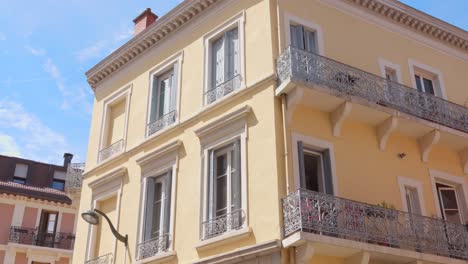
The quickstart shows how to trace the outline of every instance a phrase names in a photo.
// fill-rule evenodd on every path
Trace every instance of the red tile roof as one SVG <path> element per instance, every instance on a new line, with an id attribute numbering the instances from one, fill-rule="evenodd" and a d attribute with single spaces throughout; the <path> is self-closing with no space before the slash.
<path id="1" fill-rule="evenodd" d="M 41 199 L 51 201 L 63 203 L 70 204 L 72 203 L 71 199 L 67 196 L 65 192 L 50 188 L 44 187 L 46 188 L 37 187 L 11 182 L 6 182 L 0 181 L 0 193 L 4 193 L 24 196 L 37 199 Z"/>

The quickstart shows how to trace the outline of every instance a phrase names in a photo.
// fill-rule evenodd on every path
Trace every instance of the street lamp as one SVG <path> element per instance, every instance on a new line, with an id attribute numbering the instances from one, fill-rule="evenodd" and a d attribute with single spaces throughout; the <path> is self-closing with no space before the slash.
<path id="1" fill-rule="evenodd" d="M 99 215 L 102 215 L 107 221 L 110 227 L 113 234 L 118 240 L 122 242 L 127 246 L 128 239 L 128 235 L 124 236 L 117 232 L 117 231 L 106 214 L 96 209 L 92 209 L 94 210 L 89 210 L 82 213 L 81 215 L 83 219 L 83 220 L 92 225 L 98 225 L 99 223 Z"/>

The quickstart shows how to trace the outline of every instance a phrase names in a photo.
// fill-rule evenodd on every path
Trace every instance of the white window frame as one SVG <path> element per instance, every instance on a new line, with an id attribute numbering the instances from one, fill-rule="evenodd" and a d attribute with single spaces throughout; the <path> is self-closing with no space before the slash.
<path id="1" fill-rule="evenodd" d="M 203 106 L 213 105 L 235 93 L 234 91 L 227 95 L 222 98 L 210 103 L 207 102 L 206 97 L 206 93 L 212 89 L 211 85 L 212 75 L 212 64 L 211 66 L 212 58 L 212 43 L 223 35 L 224 33 L 237 27 L 239 36 L 239 67 L 241 82 L 240 86 L 237 90 L 242 90 L 246 87 L 245 60 L 245 11 L 243 11 L 228 20 L 209 33 L 204 36 L 204 61 L 203 102 Z"/>
<path id="2" fill-rule="evenodd" d="M 143 263 L 150 262 L 168 255 L 172 255 L 175 254 L 174 244 L 175 224 L 175 214 L 177 190 L 177 175 L 179 158 L 178 151 L 182 144 L 181 141 L 176 140 L 153 151 L 141 157 L 136 160 L 137 164 L 141 167 L 142 172 L 141 177 L 140 205 L 138 226 L 137 243 L 135 246 L 135 253 L 138 249 L 138 244 L 145 242 L 144 240 L 145 214 L 147 192 L 147 186 L 148 178 L 157 178 L 166 173 L 171 171 L 171 201 L 169 231 L 171 237 L 170 238 L 167 252 L 163 254 L 159 253 L 152 257 L 138 261 L 136 259 L 136 253 L 135 256 L 135 263 Z"/>
<path id="3" fill-rule="evenodd" d="M 422 63 L 413 59 L 409 59 L 408 61 L 410 73 L 411 80 L 413 88 L 417 90 L 415 75 L 417 74 L 432 80 L 433 84 L 433 88 L 436 96 L 440 97 L 447 100 L 446 90 L 445 88 L 443 76 L 440 70 L 428 65 Z"/>
<path id="4" fill-rule="evenodd" d="M 460 176 L 451 175 L 447 173 L 441 171 L 433 170 L 429 170 L 430 175 L 434 202 L 437 216 L 442 219 L 443 217 L 439 201 L 439 197 L 437 188 L 435 183 L 438 183 L 453 187 L 456 189 L 457 197 L 459 203 L 462 222 L 464 224 L 468 223 L 468 186 L 464 177 Z"/>
<path id="5" fill-rule="evenodd" d="M 184 52 L 180 51 L 173 55 L 156 66 L 152 69 L 150 71 L 148 82 L 148 98 L 146 115 L 145 134 L 145 138 L 151 138 L 155 137 L 159 135 L 171 127 L 175 126 L 179 123 L 180 117 L 180 101 L 182 81 L 182 73 L 184 57 Z M 175 105 L 176 117 L 176 121 L 172 124 L 149 136 L 148 135 L 148 124 L 150 123 L 153 86 L 153 78 L 162 75 L 172 69 L 177 73 L 175 82 L 177 86 L 176 91 Z M 177 65 L 177 69 L 175 68 Z"/>
<path id="6" fill-rule="evenodd" d="M 305 19 L 301 18 L 286 12 L 284 15 L 285 25 L 284 23 L 285 28 L 284 33 L 285 31 L 285 48 L 291 46 L 291 36 L 290 27 L 293 23 L 293 25 L 301 25 L 308 29 L 308 30 L 316 32 L 316 39 L 317 51 L 319 55 L 323 56 L 325 55 L 324 42 L 322 27 L 318 24 L 312 21 Z"/>
<path id="7" fill-rule="evenodd" d="M 132 84 L 126 86 L 118 91 L 114 93 L 104 100 L 103 112 L 102 117 L 100 138 L 99 143 L 99 147 L 96 159 L 98 164 L 108 161 L 122 153 L 126 152 L 127 135 L 128 125 L 130 106 L 130 102 L 132 90 Z M 109 124 L 110 120 L 111 108 L 123 100 L 125 100 L 125 112 L 123 138 L 123 146 L 122 151 L 107 159 L 102 161 L 99 160 L 100 152 L 104 149 L 104 145 L 109 135 Z"/>
<path id="8" fill-rule="evenodd" d="M 338 184 L 336 170 L 336 164 L 334 148 L 333 144 L 327 141 L 326 141 L 294 132 L 292 134 L 292 148 L 293 168 L 294 186 L 294 190 L 297 190 L 301 188 L 300 183 L 301 185 L 299 162 L 299 155 L 298 142 L 302 141 L 304 146 L 304 150 L 307 151 L 308 149 L 316 151 L 330 150 L 330 161 L 332 177 L 333 185 L 333 196 L 339 196 L 338 188 Z"/>
<path id="9" fill-rule="evenodd" d="M 406 198 L 406 189 L 404 188 L 409 187 L 414 188 L 417 190 L 419 202 L 421 209 L 421 213 L 423 216 L 427 216 L 425 198 L 424 200 L 423 191 L 423 187 L 421 182 L 414 179 L 408 178 L 409 177 L 398 176 L 397 178 L 399 186 L 400 193 L 402 204 L 402 210 L 409 213 L 409 209 L 407 205 L 408 202 Z"/>
<path id="10" fill-rule="evenodd" d="M 245 106 L 226 115 L 200 128 L 195 131 L 196 135 L 200 138 L 201 144 L 202 170 L 202 184 L 200 216 L 200 226 L 204 222 L 209 220 L 207 215 L 208 209 L 208 192 L 209 162 L 209 155 L 212 150 L 221 148 L 238 140 L 240 144 L 240 157 L 241 189 L 241 209 L 243 210 L 245 218 L 240 232 L 247 232 L 249 225 L 248 202 L 247 148 L 248 128 L 247 121 L 247 117 L 251 110 L 250 106 Z M 203 231 L 201 227 L 199 236 L 201 245 L 217 240 L 217 237 L 210 238 L 202 242 L 203 236 Z M 232 230 L 220 235 L 222 237 L 230 232 L 235 232 Z"/>
<path id="11" fill-rule="evenodd" d="M 378 59 L 379 67 L 381 72 L 381 76 L 385 79 L 386 79 L 386 69 L 388 69 L 393 70 L 396 74 L 397 79 L 396 82 L 401 83 L 399 84 L 403 83 L 401 70 L 401 66 L 399 64 L 393 63 L 385 59 L 381 58 Z"/>

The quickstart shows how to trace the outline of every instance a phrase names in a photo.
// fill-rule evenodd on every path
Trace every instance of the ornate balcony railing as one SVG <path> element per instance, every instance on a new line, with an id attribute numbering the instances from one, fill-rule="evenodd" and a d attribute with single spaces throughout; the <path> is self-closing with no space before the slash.
<path id="1" fill-rule="evenodd" d="M 65 189 L 68 191 L 81 190 L 82 184 L 82 179 L 83 181 L 82 175 L 84 171 L 85 167 L 85 163 L 72 163 L 68 165 L 66 176 L 65 185 Z"/>
<path id="2" fill-rule="evenodd" d="M 101 150 L 99 153 L 99 162 L 102 162 L 107 159 L 122 151 L 124 146 L 124 140 L 122 139 L 118 141 L 117 141 L 111 145 L 106 148 Z"/>
<path id="3" fill-rule="evenodd" d="M 85 264 L 108 264 L 112 263 L 113 255 L 112 253 L 108 253 L 110 254 L 103 255 L 93 259 L 86 261 Z"/>
<path id="4" fill-rule="evenodd" d="M 279 58 L 277 64 L 278 75 L 280 84 L 289 80 L 307 85 L 317 85 L 328 92 L 336 96 L 348 99 L 352 97 L 363 100 L 367 103 L 382 105 L 433 122 L 468 133 L 468 108 L 445 100 L 439 97 L 429 94 L 417 91 L 417 90 L 372 74 L 345 64 L 311 53 L 291 47 L 289 47 Z"/>
<path id="5" fill-rule="evenodd" d="M 137 255 L 135 259 L 140 260 L 154 256 L 159 253 L 167 251 L 169 247 L 170 239 L 170 235 L 166 234 L 150 240 L 141 243 L 137 245 Z"/>
<path id="6" fill-rule="evenodd" d="M 447 222 L 443 220 L 421 216 L 382 207 L 349 200 L 321 193 L 305 190 L 298 190 L 283 199 L 284 235 L 288 236 L 298 231 L 308 232 L 368 243 L 411 250 L 454 258 L 468 260 L 468 231 L 466 226 Z"/>
<path id="7" fill-rule="evenodd" d="M 206 95 L 206 100 L 207 104 L 209 104 L 220 99 L 226 95 L 241 87 L 241 75 L 237 75 L 232 78 L 220 84 L 214 88 L 206 92 L 205 97 Z"/>
<path id="8" fill-rule="evenodd" d="M 236 230 L 242 228 L 245 220 L 245 215 L 243 210 L 236 210 L 232 212 L 203 222 L 202 223 L 202 240 L 209 239 L 223 234 L 229 231 Z"/>
<path id="9" fill-rule="evenodd" d="M 32 228 L 18 227 L 14 226 L 10 228 L 9 242 L 14 243 L 44 247 L 64 249 L 68 250 L 72 250 L 74 245 L 75 238 L 75 234 L 66 233 L 62 233 L 58 232 L 53 234 L 47 233 L 43 233 L 39 232 L 37 228 Z"/>
<path id="10" fill-rule="evenodd" d="M 175 123 L 177 117 L 176 112 L 175 110 L 174 110 L 155 121 L 147 125 L 147 136 L 149 136 L 153 134 L 174 123 Z"/>

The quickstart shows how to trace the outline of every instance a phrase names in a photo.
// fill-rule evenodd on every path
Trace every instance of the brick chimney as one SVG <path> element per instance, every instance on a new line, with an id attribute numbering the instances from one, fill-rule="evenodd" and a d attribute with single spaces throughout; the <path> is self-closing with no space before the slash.
<path id="1" fill-rule="evenodd" d="M 134 36 L 135 36 L 142 32 L 157 20 L 158 16 L 152 12 L 150 8 L 147 8 L 146 10 L 136 17 L 133 21 L 135 25 L 134 28 Z"/>
<path id="2" fill-rule="evenodd" d="M 69 153 L 64 153 L 64 157 L 63 155 L 64 161 L 64 165 L 63 165 L 66 169 L 71 162 L 73 157 L 73 154 Z"/>

